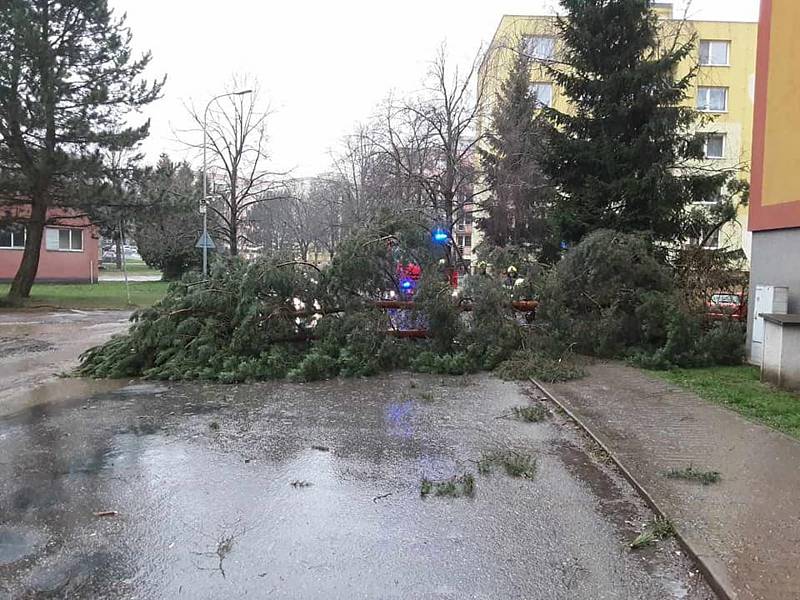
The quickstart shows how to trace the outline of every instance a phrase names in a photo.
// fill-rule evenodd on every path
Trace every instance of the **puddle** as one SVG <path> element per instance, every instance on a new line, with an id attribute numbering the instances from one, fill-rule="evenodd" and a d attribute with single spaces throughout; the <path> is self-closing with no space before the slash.
<path id="1" fill-rule="evenodd" d="M 52 344 L 48 342 L 27 337 L 0 337 L 0 356 L 7 358 L 32 353 L 46 352 L 55 348 Z"/>
<path id="2" fill-rule="evenodd" d="M 28 389 L 13 390 L 13 395 L 9 398 L 0 402 L 0 417 L 16 415 L 21 411 L 37 406 L 47 405 L 48 411 L 67 405 L 71 402 L 114 391 L 125 386 L 129 382 L 125 380 L 96 380 L 80 378 L 57 378 Z"/>
<path id="3" fill-rule="evenodd" d="M 163 385 L 152 383 L 136 383 L 127 385 L 116 390 L 118 394 L 122 394 L 128 396 L 134 396 L 153 395 L 168 392 L 169 388 Z"/>
<path id="4" fill-rule="evenodd" d="M 34 555 L 39 548 L 44 545 L 46 540 L 45 536 L 33 531 L 21 528 L 7 527 L 0 527 L 0 567 L 12 564 L 29 556 Z"/>

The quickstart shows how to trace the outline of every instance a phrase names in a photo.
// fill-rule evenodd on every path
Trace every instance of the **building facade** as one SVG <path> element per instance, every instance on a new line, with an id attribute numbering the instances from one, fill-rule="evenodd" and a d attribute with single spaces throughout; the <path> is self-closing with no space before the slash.
<path id="1" fill-rule="evenodd" d="M 796 316 L 800 311 L 800 150 L 796 137 L 800 122 L 800 42 L 796 32 L 800 27 L 800 4 L 795 0 L 762 0 L 758 47 L 758 57 L 750 213 L 749 225 L 752 232 L 752 250 L 748 331 L 748 340 L 752 341 L 755 322 L 759 317 L 755 308 L 755 294 L 758 286 L 774 286 L 788 289 L 788 300 L 785 312 Z M 800 371 L 800 353 L 794 357 L 796 370 Z M 759 363 L 750 344 L 750 359 Z"/>
<path id="2" fill-rule="evenodd" d="M 47 215 L 48 224 L 44 233 L 36 282 L 93 283 L 98 282 L 100 255 L 100 237 L 96 229 L 85 216 L 72 216 L 62 209 L 51 209 Z M 0 281 L 6 282 L 13 280 L 21 262 L 27 233 L 24 223 L 27 217 L 27 206 L 5 208 L 0 214 Z"/>
<path id="3" fill-rule="evenodd" d="M 706 134 L 706 157 L 719 169 L 741 169 L 741 177 L 748 178 L 752 141 L 752 118 L 754 106 L 757 24 L 748 22 L 718 22 L 675 19 L 672 2 L 653 2 L 653 8 L 661 20 L 663 41 L 696 39 L 696 51 L 681 66 L 680 78 L 697 65 L 698 69 L 693 92 L 686 102 L 704 114 L 697 124 L 697 130 Z M 531 84 L 540 102 L 564 112 L 570 111 L 568 101 L 553 82 L 543 65 L 549 61 L 557 60 L 560 50 L 555 16 L 507 15 L 502 18 L 482 64 L 479 80 L 479 94 L 490 105 L 510 70 L 516 50 L 522 42 L 528 55 L 534 59 Z M 726 225 L 709 245 L 731 249 L 743 249 L 746 255 L 750 256 L 750 238 L 747 232 L 748 210 L 742 206 L 736 222 Z"/>

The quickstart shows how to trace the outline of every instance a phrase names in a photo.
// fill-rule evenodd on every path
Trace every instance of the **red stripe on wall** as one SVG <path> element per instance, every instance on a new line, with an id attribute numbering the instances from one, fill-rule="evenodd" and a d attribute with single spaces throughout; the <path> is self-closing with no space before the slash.
<path id="1" fill-rule="evenodd" d="M 773 0 L 761 0 L 761 10 L 759 23 L 754 117 L 754 127 L 751 176 L 751 192 L 749 218 L 749 229 L 753 231 L 800 227 L 800 201 L 765 206 L 763 202 L 766 136 L 766 129 L 768 114 L 769 71 L 771 55 L 772 11 Z"/>

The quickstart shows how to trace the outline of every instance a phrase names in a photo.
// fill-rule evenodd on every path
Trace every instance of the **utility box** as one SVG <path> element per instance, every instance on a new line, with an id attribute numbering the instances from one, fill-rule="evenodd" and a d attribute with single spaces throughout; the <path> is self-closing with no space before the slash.
<path id="1" fill-rule="evenodd" d="M 788 305 L 789 291 L 788 287 L 760 285 L 755 290 L 752 328 L 751 351 L 750 360 L 753 364 L 761 366 L 763 362 L 765 334 L 765 322 L 762 315 L 767 314 L 776 315 L 788 313 Z"/>
<path id="2" fill-rule="evenodd" d="M 792 391 L 800 391 L 800 315 L 780 314 L 762 314 L 765 330 L 761 371 L 761 380 Z"/>

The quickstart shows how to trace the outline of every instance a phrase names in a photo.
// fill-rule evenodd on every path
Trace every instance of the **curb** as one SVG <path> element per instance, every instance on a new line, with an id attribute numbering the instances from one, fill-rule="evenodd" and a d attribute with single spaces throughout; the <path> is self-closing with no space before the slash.
<path id="1" fill-rule="evenodd" d="M 561 410 L 608 455 L 617 468 L 655 514 L 660 518 L 668 519 L 667 515 L 650 494 L 636 479 L 617 457 L 597 435 L 575 414 L 539 382 L 533 378 L 528 379 L 544 396 Z M 721 574 L 700 555 L 677 529 L 675 529 L 674 536 L 683 550 L 694 560 L 707 582 L 721 600 L 737 600 L 737 594 L 727 581 L 725 576 Z"/>

